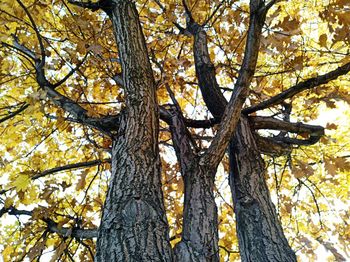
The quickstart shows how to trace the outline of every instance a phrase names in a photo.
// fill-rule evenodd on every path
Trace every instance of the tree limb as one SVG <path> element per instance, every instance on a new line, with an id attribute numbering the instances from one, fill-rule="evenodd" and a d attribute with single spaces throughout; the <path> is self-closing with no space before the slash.
<path id="1" fill-rule="evenodd" d="M 37 82 L 41 89 L 45 91 L 48 98 L 56 105 L 60 107 L 76 119 L 76 122 L 87 125 L 91 127 L 95 128 L 101 131 L 105 134 L 109 136 L 113 136 L 113 132 L 116 131 L 119 126 L 119 116 L 90 117 L 88 111 L 78 104 L 78 103 L 56 91 L 55 88 L 60 85 L 72 75 L 74 71 L 78 69 L 85 60 L 86 56 L 77 66 L 61 80 L 55 84 L 50 83 L 47 79 L 45 75 L 43 59 L 36 59 L 33 54 L 33 52 L 24 45 L 19 43 L 18 38 L 14 38 L 16 49 L 25 54 L 28 58 L 32 58 L 35 64 L 36 78 Z M 39 33 L 36 37 L 40 38 L 39 42 L 41 42 L 41 37 Z M 6 119 L 2 121 L 4 121 L 10 118 L 5 117 Z"/>
<path id="2" fill-rule="evenodd" d="M 68 228 L 59 226 L 56 222 L 51 219 L 47 218 L 42 218 L 41 220 L 45 222 L 47 226 L 48 231 L 52 233 L 56 233 L 63 237 L 70 237 L 82 239 L 83 238 L 91 239 L 97 237 L 98 229 L 84 229 L 77 227 Z M 7 213 L 10 215 L 21 216 L 19 215 L 33 216 L 33 211 L 24 210 L 20 210 L 12 206 L 8 208 L 3 207 L 0 211 L 0 217 L 5 214 Z"/>
<path id="3" fill-rule="evenodd" d="M 33 180 L 49 175 L 54 173 L 63 171 L 68 170 L 84 167 L 89 167 L 99 165 L 105 163 L 111 162 L 111 159 L 105 159 L 101 160 L 97 159 L 97 160 L 88 161 L 86 162 L 82 162 L 78 163 L 70 164 L 63 166 L 52 168 L 41 172 L 36 174 L 30 178 Z"/>
<path id="4" fill-rule="evenodd" d="M 302 134 L 306 134 L 310 137 L 306 139 L 300 139 L 287 137 L 283 135 L 281 136 L 279 135 L 275 137 L 268 138 L 271 143 L 282 143 L 286 146 L 291 145 L 310 145 L 314 144 L 319 141 L 319 140 L 324 134 L 324 128 L 321 126 L 302 124 L 304 123 L 292 123 L 288 121 L 279 120 L 271 117 L 263 117 L 260 116 L 256 117 L 250 117 L 249 122 L 253 129 L 263 129 L 278 130 L 288 132 Z"/>
<path id="5" fill-rule="evenodd" d="M 69 3 L 77 6 L 92 10 L 92 11 L 96 11 L 100 9 L 101 8 L 100 1 L 96 2 L 90 2 L 92 1 L 85 2 L 72 0 L 68 0 Z"/>
<path id="6" fill-rule="evenodd" d="M 29 104 L 25 103 L 26 104 L 23 104 L 20 108 L 15 111 L 10 113 L 6 116 L 0 119 L 0 123 L 4 122 L 5 121 L 14 117 L 22 112 L 27 108 L 28 108 Z"/>
<path id="7" fill-rule="evenodd" d="M 113 8 L 115 4 L 115 2 L 110 0 L 102 0 L 95 2 L 90 1 L 90 0 L 86 2 L 73 0 L 68 0 L 69 3 L 74 5 L 88 9 L 89 9 L 92 11 L 96 11 L 100 9 L 104 11 L 108 14 Z"/>
<path id="8" fill-rule="evenodd" d="M 193 35 L 194 39 L 193 46 L 194 58 L 196 74 L 203 98 L 209 110 L 213 116 L 217 119 L 221 119 L 225 109 L 227 102 L 221 91 L 216 79 L 216 75 L 215 68 L 210 58 L 209 53 L 207 39 L 207 34 L 202 26 L 200 25 L 192 18 L 187 20 L 187 28 L 182 30 L 183 33 L 189 33 Z"/>
<path id="9" fill-rule="evenodd" d="M 286 99 L 291 98 L 297 94 L 301 92 L 306 90 L 311 89 L 320 85 L 325 84 L 339 77 L 339 76 L 347 74 L 350 70 L 350 62 L 336 69 L 323 75 L 322 75 L 308 79 L 290 88 L 275 96 L 256 105 L 247 108 L 241 111 L 245 114 L 250 114 L 257 111 L 262 110 L 281 103 Z"/>
<path id="10" fill-rule="evenodd" d="M 249 93 L 249 86 L 255 71 L 259 50 L 261 34 L 267 11 L 259 12 L 264 5 L 264 2 L 260 0 L 250 0 L 250 18 L 243 63 L 236 83 L 235 82 L 234 90 L 229 103 L 226 108 L 224 115 L 222 119 L 222 124 L 218 132 L 206 152 L 201 158 L 200 163 L 204 165 L 208 163 L 213 166 L 217 166 L 221 160 L 226 150 L 228 144 L 233 134 L 240 117 L 243 104 Z"/>
<path id="11" fill-rule="evenodd" d="M 317 135 L 324 135 L 324 129 L 322 126 L 305 124 L 298 122 L 299 123 L 294 123 L 277 119 L 270 117 L 259 116 L 255 116 L 253 117 L 249 117 L 249 122 L 253 129 L 263 129 L 278 130 L 290 132 L 295 133 L 305 133 Z"/>
<path id="12" fill-rule="evenodd" d="M 186 118 L 183 119 L 183 120 L 186 126 L 186 127 L 201 128 L 209 128 L 214 126 L 220 123 L 220 121 L 221 120 L 212 118 L 207 120 L 198 120 Z M 171 117 L 172 119 L 172 115 L 169 110 L 170 109 L 167 109 L 165 105 L 163 105 L 159 107 L 160 117 L 160 119 L 167 123 L 169 125 L 171 125 L 172 122 Z"/>
<path id="13" fill-rule="evenodd" d="M 28 17 L 31 23 L 37 37 L 39 44 L 41 55 L 41 59 L 38 64 L 37 66 L 39 67 L 43 67 L 45 63 L 45 59 L 46 57 L 45 53 L 45 49 L 40 33 L 32 16 L 26 7 L 20 0 L 16 0 L 21 7 L 24 11 Z"/>
<path id="14" fill-rule="evenodd" d="M 291 145 L 286 144 L 280 141 L 276 141 L 273 139 L 269 137 L 263 137 L 256 134 L 253 136 L 255 137 L 255 141 L 260 152 L 267 155 L 278 156 L 287 155 L 292 152 L 291 151 L 292 149 Z"/>
<path id="15" fill-rule="evenodd" d="M 178 110 L 177 106 L 171 106 L 168 111 L 171 116 L 171 124 L 169 125 L 172 137 L 173 145 L 179 162 L 182 170 L 187 170 L 189 165 L 193 162 L 194 152 L 191 146 L 192 145 L 195 149 L 196 145 L 193 145 L 193 140 L 189 132 L 184 123 L 182 114 Z M 186 172 L 182 172 L 183 176 Z"/>

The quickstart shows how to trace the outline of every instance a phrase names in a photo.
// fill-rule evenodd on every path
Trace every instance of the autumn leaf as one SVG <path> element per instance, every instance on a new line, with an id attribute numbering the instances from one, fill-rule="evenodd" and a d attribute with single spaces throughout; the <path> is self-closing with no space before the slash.
<path id="1" fill-rule="evenodd" d="M 19 174 L 12 184 L 16 187 L 16 191 L 18 192 L 20 191 L 24 192 L 30 183 L 31 181 L 30 176 L 26 174 Z"/>
<path id="2" fill-rule="evenodd" d="M 84 172 L 80 174 L 80 179 L 79 179 L 77 184 L 76 186 L 76 190 L 81 190 L 85 187 L 86 183 L 86 177 L 88 173 L 86 172 Z"/>
<path id="3" fill-rule="evenodd" d="M 338 128 L 336 124 L 332 123 L 328 123 L 327 122 L 326 129 L 331 130 L 336 130 Z"/>

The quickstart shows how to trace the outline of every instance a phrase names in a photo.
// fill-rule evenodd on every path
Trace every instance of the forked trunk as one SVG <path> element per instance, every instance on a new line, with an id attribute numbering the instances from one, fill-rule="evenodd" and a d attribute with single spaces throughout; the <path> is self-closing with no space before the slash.
<path id="1" fill-rule="evenodd" d="M 190 132 L 186 129 L 180 109 L 175 106 L 169 109 L 171 115 L 170 128 L 174 147 L 181 167 L 181 172 L 184 182 L 184 199 L 183 226 L 181 240 L 174 248 L 175 259 L 179 262 L 215 262 L 219 261 L 218 235 L 218 225 L 217 208 L 214 195 L 214 185 L 216 169 L 217 165 L 210 163 L 203 165 L 200 164 L 200 157 L 194 151 L 195 144 L 191 138 Z"/>

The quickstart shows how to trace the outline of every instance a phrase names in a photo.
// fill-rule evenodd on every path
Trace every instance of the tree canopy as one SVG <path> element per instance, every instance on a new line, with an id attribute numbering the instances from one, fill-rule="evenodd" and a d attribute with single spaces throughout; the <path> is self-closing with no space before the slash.
<path id="1" fill-rule="evenodd" d="M 117 132 L 122 114 L 127 109 L 121 61 L 111 21 L 104 11 L 107 1 L 93 2 L 78 2 L 74 0 L 5 0 L 0 3 L 0 142 L 0 222 L 0 250 L 5 261 L 37 260 L 47 257 L 52 260 L 92 261 L 95 253 L 95 243 L 111 172 L 112 140 L 124 135 Z M 344 261 L 349 258 L 350 223 L 349 219 L 350 147 L 349 143 L 350 63 L 350 4 L 347 0 L 291 1 L 272 1 L 262 28 L 258 60 L 242 112 L 247 118 L 256 138 L 258 147 L 265 160 L 266 180 L 288 241 L 297 256 L 314 261 Z M 137 0 L 136 5 L 156 83 L 158 104 L 160 108 L 159 147 L 162 166 L 162 187 L 172 246 L 180 241 L 183 224 L 183 205 L 184 183 L 180 173 L 181 165 L 177 160 L 171 130 L 171 111 L 174 105 L 188 128 L 194 150 L 199 155 L 214 143 L 221 125 L 220 119 L 230 98 L 242 70 L 250 17 L 249 1 L 213 0 L 204 1 L 190 0 L 185 1 Z M 217 171 L 214 194 L 218 208 L 219 252 L 222 261 L 236 261 L 240 258 L 236 233 L 234 212 L 228 181 L 229 164 L 228 157 L 224 156 Z M 212 105 L 205 103 L 206 95 L 200 86 L 214 79 L 220 93 Z M 196 63 L 199 58 L 209 65 L 203 79 Z M 205 44 L 208 49 L 208 57 L 197 52 Z M 203 39 L 197 45 L 192 43 L 196 37 Z M 206 34 L 196 34 L 198 25 Z"/>

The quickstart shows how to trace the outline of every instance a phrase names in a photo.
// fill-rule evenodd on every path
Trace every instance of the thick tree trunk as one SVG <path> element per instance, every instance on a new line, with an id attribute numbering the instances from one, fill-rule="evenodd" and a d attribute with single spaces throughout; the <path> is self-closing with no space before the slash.
<path id="1" fill-rule="evenodd" d="M 181 262 L 215 262 L 219 261 L 218 235 L 218 225 L 217 208 L 213 192 L 214 188 L 215 175 L 217 166 L 210 163 L 206 165 L 200 165 L 200 157 L 194 153 L 193 143 L 190 134 L 186 128 L 179 108 L 175 107 L 169 110 L 172 114 L 170 126 L 174 148 L 181 167 L 181 172 L 184 182 L 184 203 L 183 220 L 182 237 L 180 242 L 175 246 L 174 250 L 176 261 Z"/>
<path id="2" fill-rule="evenodd" d="M 295 261 L 295 255 L 289 246 L 285 238 L 276 212 L 270 198 L 269 192 L 264 179 L 264 163 L 256 146 L 254 138 L 251 133 L 247 121 L 242 117 L 229 149 L 230 165 L 231 174 L 230 177 L 230 185 L 235 205 L 235 211 L 237 222 L 237 229 L 242 261 Z M 193 21 L 188 29 L 194 36 L 194 56 L 196 67 L 196 72 L 200 88 L 205 102 L 212 115 L 216 118 L 222 118 L 227 102 L 221 92 L 215 76 L 215 69 L 210 59 L 207 44 L 207 37 L 205 31 L 196 24 Z M 240 82 L 241 77 L 245 73 L 252 77 L 255 69 L 259 47 L 259 40 L 267 9 L 263 13 L 259 12 L 265 8 L 264 1 L 256 0 L 250 0 L 250 7 L 251 15 L 247 38 L 244 62 L 241 69 L 236 85 Z M 248 86 L 250 81 L 245 81 Z"/>
<path id="3" fill-rule="evenodd" d="M 160 162 L 158 146 L 158 110 L 155 85 L 144 39 L 139 21 L 135 4 L 130 1 L 116 1 L 109 1 L 111 9 L 107 10 L 114 26 L 123 73 L 123 79 L 126 96 L 126 109 L 122 116 L 118 137 L 113 143 L 112 154 L 112 175 L 105 204 L 97 242 L 97 249 L 95 261 L 173 261 L 172 252 L 169 242 L 168 227 L 161 188 L 160 167 Z"/>
<path id="4" fill-rule="evenodd" d="M 271 200 L 268 188 L 265 181 L 265 168 L 263 160 L 256 146 L 254 137 L 250 129 L 247 119 L 242 117 L 236 131 L 235 136 L 232 140 L 230 146 L 230 164 L 231 168 L 230 177 L 230 185 L 235 208 L 237 231 L 240 249 L 241 260 L 244 262 L 252 261 L 257 262 L 277 261 L 275 262 L 292 262 L 296 261 L 296 257 L 289 245 L 285 237 L 274 206 Z"/>

